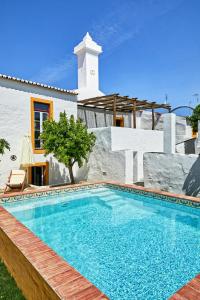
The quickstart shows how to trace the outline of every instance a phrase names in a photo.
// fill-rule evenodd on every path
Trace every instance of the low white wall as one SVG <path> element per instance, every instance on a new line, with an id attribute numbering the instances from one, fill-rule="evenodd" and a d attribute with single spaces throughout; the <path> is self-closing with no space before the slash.
<path id="1" fill-rule="evenodd" d="M 133 183 L 133 151 L 129 150 L 112 151 L 111 142 L 111 128 L 98 128 L 89 130 L 94 132 L 96 136 L 96 142 L 92 152 L 89 157 L 88 163 L 83 166 L 78 172 L 77 177 L 80 180 L 98 181 L 101 180 L 112 180 L 124 183 Z"/>
<path id="2" fill-rule="evenodd" d="M 194 196 L 200 196 L 200 156 L 192 154 L 191 155 L 177 154 L 155 153 L 144 153 L 144 183 L 145 187 L 153 188 L 170 192 L 189 195 Z"/>
<path id="3" fill-rule="evenodd" d="M 163 152 L 163 132 L 161 131 L 152 130 L 136 129 L 129 128 L 115 127 L 111 127 L 111 149 L 114 151 L 121 150 L 130 149 L 134 151 L 149 152 Z"/>
<path id="4" fill-rule="evenodd" d="M 91 181 L 104 180 L 115 180 L 124 183 L 131 183 L 143 180 L 143 155 L 144 151 L 163 151 L 163 132 L 127 128 L 113 127 L 108 127 L 104 128 L 96 128 L 90 129 L 96 136 L 96 143 L 91 154 L 87 165 L 79 171 L 79 179 L 87 179 Z"/>
<path id="5" fill-rule="evenodd" d="M 112 126 L 113 122 L 113 118 L 112 111 L 106 111 L 102 109 L 95 108 L 78 105 L 78 115 L 86 124 L 88 128 L 107 127 Z M 192 137 L 192 130 L 185 117 L 176 116 L 176 144 L 184 140 Z M 137 129 L 151 130 L 152 126 L 152 113 L 149 111 L 137 111 L 136 116 L 137 122 L 136 120 L 136 125 Z M 123 116 L 124 120 L 124 127 L 128 128 L 132 128 L 132 113 L 128 113 L 120 112 L 122 113 L 117 112 L 119 116 Z M 163 131 L 163 115 L 159 113 L 155 113 L 155 130 Z"/>
<path id="6" fill-rule="evenodd" d="M 133 177 L 132 182 L 143 181 L 143 154 L 146 152 L 163 152 L 164 145 L 163 142 L 163 131 L 149 130 L 139 129 L 125 128 L 115 127 L 111 127 L 111 149 L 114 151 L 124 150 L 128 149 L 134 151 L 133 166 L 130 161 L 129 168 L 133 168 Z"/>
<path id="7" fill-rule="evenodd" d="M 133 155 L 132 151 L 106 151 L 102 148 L 101 148 L 91 154 L 87 166 L 87 173 L 85 179 L 92 181 L 110 180 L 119 182 L 124 183 L 133 183 L 133 168 L 130 168 L 130 165 L 132 165 Z"/>
<path id="8" fill-rule="evenodd" d="M 54 116 L 55 120 L 58 120 L 60 112 L 66 111 L 67 114 L 77 116 L 77 108 L 76 97 L 77 96 L 48 90 L 40 87 L 36 87 L 25 84 L 3 79 L 0 79 L 0 138 L 5 138 L 9 143 L 11 147 L 10 152 L 6 151 L 6 154 L 2 157 L 0 157 L 0 186 L 4 186 L 11 169 L 18 169 L 20 166 L 20 162 L 22 142 L 24 135 L 30 134 L 31 128 L 31 117 L 30 98 L 33 97 L 44 99 L 53 100 Z M 62 183 L 68 181 L 68 172 L 64 165 L 59 163 L 52 157 L 44 157 L 44 155 L 38 154 L 34 155 L 35 162 L 42 162 L 49 161 L 49 166 L 50 168 L 49 173 L 50 179 L 49 177 L 50 184 Z M 17 155 L 17 161 L 11 161 L 10 156 L 12 155 Z"/>

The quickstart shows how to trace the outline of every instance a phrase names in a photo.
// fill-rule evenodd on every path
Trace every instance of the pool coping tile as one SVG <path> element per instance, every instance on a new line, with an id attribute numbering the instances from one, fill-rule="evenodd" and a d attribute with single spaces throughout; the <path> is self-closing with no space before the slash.
<path id="1" fill-rule="evenodd" d="M 200 300 L 200 280 L 198 280 L 198 278 L 200 275 L 198 275 L 189 282 L 181 288 L 173 295 L 168 299 L 170 300 Z"/>

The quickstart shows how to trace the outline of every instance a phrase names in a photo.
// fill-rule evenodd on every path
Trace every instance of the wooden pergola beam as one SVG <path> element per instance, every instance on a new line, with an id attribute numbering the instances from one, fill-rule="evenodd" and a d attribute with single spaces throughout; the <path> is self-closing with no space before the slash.
<path id="1" fill-rule="evenodd" d="M 103 106 L 110 103 L 112 104 L 114 100 L 114 98 L 109 98 L 107 99 L 106 99 L 102 101 L 96 101 L 96 100 L 90 103 L 90 102 L 86 104 L 84 104 L 84 106 L 89 105 L 91 105 L 95 107 L 98 106 L 96 107 L 101 106 Z"/>
<path id="2" fill-rule="evenodd" d="M 78 104 L 78 106 L 84 108 L 88 108 L 86 107 L 93 109 L 97 108 L 97 109 L 109 111 L 113 111 L 113 105 L 110 105 L 102 107 L 86 105 L 82 105 Z M 129 113 L 127 112 L 132 112 L 133 108 L 133 106 L 122 106 L 116 105 L 116 111 L 120 112 L 124 112 Z M 141 105 L 143 106 L 137 105 L 136 106 L 136 111 L 144 110 L 148 110 L 152 109 L 152 106 L 147 106 Z M 156 109 L 162 108 L 167 110 L 170 111 L 170 106 L 168 107 L 157 106 L 153 108 Z"/>
<path id="3" fill-rule="evenodd" d="M 119 95 L 120 94 L 110 94 L 112 95 L 101 96 L 90 98 L 82 100 L 79 100 L 78 103 L 81 104 L 91 104 L 97 102 L 102 102 L 108 100 L 110 98 L 112 99 L 113 98 Z"/>
<path id="4" fill-rule="evenodd" d="M 128 103 L 124 101 L 119 101 L 119 99 L 116 99 L 116 107 L 118 110 L 121 109 L 129 109 L 131 112 L 134 104 L 137 107 L 145 104 L 146 102 L 142 101 L 144 102 L 139 102 L 135 101 L 133 105 L 133 102 L 131 102 L 131 105 Z M 95 105 L 93 106 L 97 108 L 100 107 L 107 108 L 111 108 L 113 107 L 113 103 L 114 99 L 112 102 L 104 103 L 106 104 L 102 103 L 98 104 L 99 105 Z"/>
<path id="5" fill-rule="evenodd" d="M 113 105 L 114 97 L 111 101 L 110 99 L 104 102 L 93 103 L 94 107 L 103 107 L 101 106 L 105 107 L 109 107 L 108 106 L 112 107 Z M 126 103 L 126 102 L 121 100 L 121 99 L 116 98 L 115 100 L 117 105 L 119 102 L 119 104 Z"/>
<path id="6" fill-rule="evenodd" d="M 113 126 L 116 126 L 117 112 L 122 113 L 132 113 L 132 127 L 136 129 L 136 112 L 139 110 L 146 110 L 151 109 L 152 113 L 152 131 L 155 127 L 155 111 L 153 110 L 160 108 L 166 109 L 170 112 L 171 106 L 166 104 L 159 104 L 155 102 L 151 102 L 146 100 L 140 100 L 137 98 L 130 98 L 127 96 L 120 96 L 118 93 L 104 96 L 95 97 L 78 101 L 78 104 L 83 107 L 86 107 L 94 109 L 96 108 L 99 109 L 104 109 L 104 112 L 108 111 L 112 111 L 113 115 Z M 95 114 L 95 120 L 97 124 L 96 116 Z"/>
<path id="7" fill-rule="evenodd" d="M 140 103 L 134 102 L 136 103 L 132 103 L 132 105 L 124 105 L 120 108 L 125 109 L 127 109 L 131 111 L 132 111 L 133 107 L 137 108 L 136 109 L 136 111 L 139 106 L 140 108 L 143 103 L 142 104 Z"/>
<path id="8" fill-rule="evenodd" d="M 147 107 L 143 107 L 142 105 L 142 107 L 138 106 L 136 106 L 136 111 L 148 110 L 152 110 L 152 107 L 148 107 L 147 109 Z M 133 108 L 121 108 L 121 109 L 120 111 L 118 107 L 118 109 L 119 111 L 124 112 L 132 112 Z M 163 108 L 166 109 L 168 110 L 168 108 Z M 156 109 L 158 108 L 153 108 Z"/>
<path id="9" fill-rule="evenodd" d="M 170 109 L 170 107 L 169 105 L 161 104 L 156 104 L 156 102 L 147 102 L 147 100 L 133 100 L 122 97 L 113 97 L 111 98 L 98 101 L 89 102 L 86 104 L 85 102 L 84 106 L 96 107 L 111 108 L 113 107 L 113 104 L 114 98 L 116 103 L 117 108 L 124 109 L 130 109 L 131 112 L 133 105 L 140 109 L 152 109 L 152 105 L 155 109 L 158 108 Z"/>

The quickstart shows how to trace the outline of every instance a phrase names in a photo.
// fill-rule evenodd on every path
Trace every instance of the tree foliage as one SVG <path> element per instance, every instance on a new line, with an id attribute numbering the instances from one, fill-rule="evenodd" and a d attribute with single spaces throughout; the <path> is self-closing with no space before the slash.
<path id="1" fill-rule="evenodd" d="M 9 150 L 10 150 L 10 146 L 8 142 L 4 139 L 0 139 L 0 154 L 3 155 L 4 154 L 6 149 Z"/>
<path id="2" fill-rule="evenodd" d="M 88 159 L 88 156 L 92 149 L 95 143 L 96 138 L 94 134 L 88 132 L 86 126 L 82 123 L 80 119 L 77 120 L 76 121 L 72 115 L 69 119 L 65 112 L 60 114 L 60 118 L 58 122 L 50 119 L 45 121 L 43 127 L 43 131 L 40 137 L 43 142 L 43 147 L 45 151 L 45 155 L 52 154 L 59 162 L 64 164 L 69 170 L 70 178 L 72 183 L 74 183 L 73 167 L 76 162 L 80 168 L 82 166 L 84 161 Z"/>
<path id="3" fill-rule="evenodd" d="M 189 117 L 188 118 L 189 122 L 190 121 L 193 131 L 197 132 L 198 130 L 198 120 L 200 120 L 200 104 L 196 106 L 194 110 L 192 115 Z"/>

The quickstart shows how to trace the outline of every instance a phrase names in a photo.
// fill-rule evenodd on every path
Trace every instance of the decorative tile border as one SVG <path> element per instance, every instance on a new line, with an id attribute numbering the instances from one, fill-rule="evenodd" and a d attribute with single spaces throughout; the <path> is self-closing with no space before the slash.
<path id="1" fill-rule="evenodd" d="M 102 186 L 110 187 L 117 190 L 122 190 L 131 193 L 136 194 L 140 194 L 144 196 L 149 196 L 159 200 L 163 200 L 169 202 L 175 203 L 196 208 L 200 208 L 200 198 L 188 196 L 180 194 L 174 194 L 157 190 L 154 190 L 142 187 L 132 184 L 133 185 L 127 184 L 123 184 L 115 182 L 96 182 L 94 183 L 88 183 L 71 185 L 67 187 L 63 187 L 49 188 L 48 190 L 30 191 L 25 192 L 21 193 L 17 193 L 6 195 L 0 195 L 0 205 L 6 202 L 11 202 L 23 200 L 36 197 L 38 198 L 48 196 L 53 196 L 68 193 L 68 192 L 84 190 L 94 188 L 98 188 Z"/>
<path id="2" fill-rule="evenodd" d="M 142 196 L 152 197 L 158 200 L 162 200 L 173 203 L 180 204 L 196 208 L 200 208 L 200 198 L 198 201 L 197 199 L 199 198 L 189 197 L 193 199 L 190 199 L 186 198 L 184 195 L 183 196 L 182 194 L 180 198 L 179 195 L 173 196 L 176 194 L 172 194 L 158 191 L 154 192 L 150 190 L 143 188 L 136 187 L 135 185 L 130 187 L 130 186 L 119 184 L 118 185 L 113 183 L 106 183 L 108 184 L 104 184 L 107 186 L 117 190 L 122 190 L 130 193 L 144 195 Z"/>
<path id="3" fill-rule="evenodd" d="M 0 195 L 0 238 L 5 237 L 14 245 L 31 265 L 34 271 L 38 272 L 38 276 L 43 278 L 42 288 L 45 286 L 46 290 L 44 291 L 40 289 L 40 293 L 45 292 L 45 299 L 91 300 L 104 300 L 108 298 L 86 279 L 57 255 L 52 249 L 47 246 L 23 225 L 19 222 L 1 206 L 1 203 L 24 200 L 35 197 L 40 198 L 45 196 L 58 195 L 74 191 L 77 191 L 105 186 L 135 194 L 139 194 L 152 197 L 156 199 L 183 205 L 196 208 L 200 208 L 200 198 L 199 198 L 150 189 L 134 185 L 111 182 L 107 182 L 85 183 L 64 187 L 49 188 L 48 190 L 32 191 L 7 195 Z M 171 297 L 170 300 L 200 300 L 200 275 L 198 275 L 184 286 Z M 13 264 L 6 261 L 5 253 L 1 254 L 3 248 L 0 248 L 0 256 L 2 256 L 10 272 L 16 277 L 15 270 L 13 270 Z M 24 291 L 24 278 L 21 283 L 16 280 L 20 288 Z M 31 299 L 39 299 L 37 297 Z M 11 252 L 9 257 L 12 257 Z M 47 297 L 47 294 L 52 296 Z M 20 276 L 21 279 L 21 271 Z"/>
<path id="4" fill-rule="evenodd" d="M 104 184 L 105 183 L 100 184 L 102 183 L 90 183 L 92 184 L 75 185 L 67 187 L 54 188 L 44 189 L 46 190 L 33 191 L 18 193 L 11 194 L 7 195 L 8 194 L 0 195 L 0 205 L 7 202 L 14 202 L 24 200 L 31 198 L 39 198 L 47 196 L 52 196 L 64 194 L 69 192 L 72 193 L 73 191 L 77 191 L 91 189 L 91 187 L 93 188 L 97 188 Z"/>

